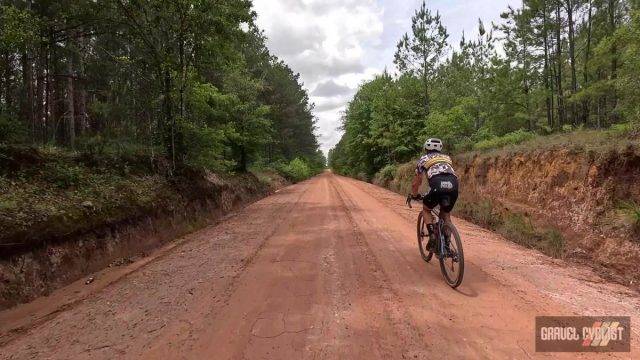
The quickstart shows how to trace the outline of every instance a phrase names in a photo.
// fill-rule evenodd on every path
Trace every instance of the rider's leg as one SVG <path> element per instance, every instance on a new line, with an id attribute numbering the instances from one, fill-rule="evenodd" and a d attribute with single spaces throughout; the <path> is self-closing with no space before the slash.
<path id="1" fill-rule="evenodd" d="M 428 206 L 424 205 L 423 204 L 423 208 L 422 212 L 424 221 L 426 225 L 428 231 L 428 235 L 427 250 L 431 252 L 435 252 L 436 242 L 435 230 L 434 219 L 431 210 Z"/>
<path id="2" fill-rule="evenodd" d="M 423 204 L 423 208 L 422 212 L 425 223 L 426 224 L 432 224 L 434 221 L 431 211 L 427 206 Z"/>
<path id="3" fill-rule="evenodd" d="M 441 217 L 446 224 L 449 225 L 451 224 L 451 217 L 449 212 L 441 211 L 440 214 Z"/>

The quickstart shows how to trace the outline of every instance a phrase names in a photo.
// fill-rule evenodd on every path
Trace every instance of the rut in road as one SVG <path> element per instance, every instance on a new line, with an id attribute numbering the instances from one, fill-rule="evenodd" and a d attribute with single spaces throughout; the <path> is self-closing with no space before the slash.
<path id="1" fill-rule="evenodd" d="M 404 197 L 365 183 L 327 173 L 293 186 L 252 205 L 221 224 L 190 235 L 183 243 L 136 270 L 41 320 L 28 318 L 27 307 L 0 313 L 0 359 L 45 358 L 214 358 L 218 359 L 301 358 L 535 358 L 533 325 L 537 315 L 610 314 L 631 316 L 637 321 L 640 305 L 636 294 L 618 285 L 583 281 L 597 277 L 588 269 L 571 266 L 507 242 L 492 233 L 456 219 L 464 243 L 467 269 L 464 282 L 457 292 L 444 283 L 437 264 L 424 264 L 417 250 L 415 235 L 416 210 L 404 208 Z M 52 301 L 72 297 L 72 286 L 52 295 Z M 629 359 L 634 353 L 611 356 Z M 553 356 L 572 358 L 571 354 L 557 354 Z M 23 324 L 19 332 L 11 324 Z"/>

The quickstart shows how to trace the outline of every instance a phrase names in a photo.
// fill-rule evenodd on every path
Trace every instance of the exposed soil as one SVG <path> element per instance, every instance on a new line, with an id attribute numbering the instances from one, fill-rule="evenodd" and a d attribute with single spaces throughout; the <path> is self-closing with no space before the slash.
<path id="1" fill-rule="evenodd" d="M 86 275 L 109 266 L 121 266 L 142 257 L 175 238 L 212 224 L 233 210 L 265 196 L 283 185 L 284 178 L 272 173 L 264 182 L 251 174 L 222 177 L 210 172 L 193 172 L 171 180 L 175 183 L 169 186 L 164 182 L 157 188 L 153 187 L 152 193 L 163 193 L 144 206 L 136 206 L 136 202 L 124 203 L 113 211 L 118 216 L 110 217 L 93 212 L 83 213 L 82 218 L 67 218 L 67 225 L 59 226 L 57 231 L 39 232 L 38 228 L 47 227 L 47 223 L 55 222 L 55 218 L 40 220 L 28 226 L 20 225 L 29 236 L 25 239 L 10 231 L 2 231 L 0 238 L 0 311 L 33 300 Z M 68 208 L 74 205 L 59 198 L 56 206 Z M 11 217 L 5 217 L 0 225 L 8 223 L 17 225 L 17 221 L 11 221 Z M 4 238 L 17 242 L 13 245 L 1 242 Z M 122 192 L 135 192 L 135 189 L 126 189 Z M 10 235 L 16 235 L 13 240 Z"/>
<path id="2" fill-rule="evenodd" d="M 561 231 L 565 236 L 567 255 L 577 254 L 602 268 L 611 278 L 628 285 L 640 283 L 640 274 L 636 271 L 640 256 L 640 244 L 632 213 L 623 209 L 624 204 L 638 206 L 640 199 L 640 153 L 637 144 L 603 153 L 562 147 L 540 150 L 512 151 L 497 151 L 484 154 L 465 154 L 455 158 L 464 194 L 470 202 L 488 199 L 501 206 L 526 215 L 542 226 L 551 226 Z"/>
<path id="3" fill-rule="evenodd" d="M 438 265 L 423 263 L 416 246 L 414 223 L 418 210 L 404 207 L 404 197 L 369 184 L 327 173 L 287 188 L 248 207 L 218 225 L 194 233 L 144 259 L 94 275 L 95 281 L 85 285 L 83 280 L 54 292 L 51 296 L 0 313 L 0 359 L 213 358 L 219 359 L 400 358 L 523 358 L 544 357 L 575 358 L 578 354 L 536 354 L 534 348 L 534 324 L 536 315 L 629 315 L 637 325 L 640 311 L 638 294 L 620 285 L 608 284 L 588 268 L 570 265 L 516 245 L 492 233 L 456 218 L 465 247 L 466 273 L 463 284 L 454 291 L 443 282 Z M 633 331 L 632 353 L 611 354 L 610 358 L 638 358 L 639 330 Z M 580 358 L 600 358 L 596 355 L 581 354 Z"/>

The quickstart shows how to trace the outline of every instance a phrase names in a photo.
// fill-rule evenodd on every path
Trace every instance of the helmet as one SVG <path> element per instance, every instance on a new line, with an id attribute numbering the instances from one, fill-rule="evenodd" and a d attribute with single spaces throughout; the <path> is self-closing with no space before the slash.
<path id="1" fill-rule="evenodd" d="M 431 151 L 433 150 L 437 151 L 441 151 L 443 147 L 443 144 L 441 140 L 436 138 L 429 138 L 424 144 L 423 150 L 427 151 Z"/>

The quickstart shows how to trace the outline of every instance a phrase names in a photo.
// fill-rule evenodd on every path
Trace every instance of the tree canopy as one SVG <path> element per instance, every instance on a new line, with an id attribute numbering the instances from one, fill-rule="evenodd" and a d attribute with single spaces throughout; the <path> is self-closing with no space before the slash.
<path id="1" fill-rule="evenodd" d="M 110 144 L 144 147 L 167 158 L 174 168 L 184 165 L 204 166 L 216 170 L 246 170 L 250 164 L 288 162 L 298 158 L 322 167 L 324 161 L 318 148 L 313 107 L 298 75 L 267 49 L 265 37 L 255 24 L 255 14 L 250 0 L 141 0 L 3 1 L 0 6 L 0 142 L 63 146 L 71 149 Z"/>
<path id="2" fill-rule="evenodd" d="M 428 137 L 441 137 L 450 151 L 466 151 L 501 136 L 514 141 L 527 138 L 532 134 L 544 134 L 582 127 L 603 128 L 620 123 L 640 120 L 639 80 L 640 76 L 639 55 L 640 3 L 628 0 L 524 0 L 519 8 L 508 8 L 500 14 L 501 22 L 487 26 L 479 19 L 477 37 L 468 40 L 463 34 L 460 44 L 454 47 L 447 43 L 448 35 L 438 14 L 433 15 L 424 1 L 413 17 L 411 34 L 401 37 L 395 59 L 397 73 L 391 74 L 387 71 L 361 86 L 348 106 L 343 118 L 344 136 L 329 155 L 330 166 L 340 173 L 369 178 L 386 165 L 406 161 L 417 155 L 423 141 Z"/>

